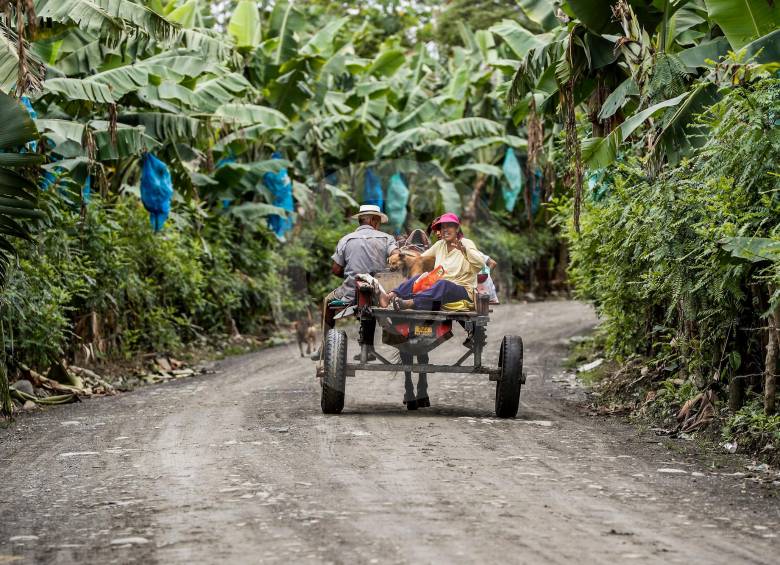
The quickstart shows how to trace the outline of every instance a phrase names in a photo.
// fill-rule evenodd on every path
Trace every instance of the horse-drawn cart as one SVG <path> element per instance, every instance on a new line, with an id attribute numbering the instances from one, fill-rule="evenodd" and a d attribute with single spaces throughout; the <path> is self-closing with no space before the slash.
<path id="1" fill-rule="evenodd" d="M 372 304 L 373 289 L 368 285 L 357 283 L 357 304 L 341 307 L 337 318 L 356 317 L 361 325 L 358 340 L 361 355 L 356 362 L 349 362 L 347 333 L 342 330 L 330 329 L 325 337 L 322 364 L 318 373 L 322 387 L 321 406 L 324 413 L 337 414 L 343 410 L 347 377 L 354 377 L 357 371 L 404 371 L 410 379 L 410 373 L 426 374 L 435 373 L 463 373 L 488 376 L 489 380 L 496 382 L 495 409 L 497 417 L 508 418 L 515 417 L 518 411 L 520 390 L 525 381 L 523 370 L 523 345 L 520 336 L 504 336 L 501 345 L 498 365 L 494 367 L 483 365 L 482 358 L 489 320 L 488 297 L 484 295 L 478 297 L 476 310 L 461 312 L 382 309 Z M 453 323 L 461 325 L 466 332 L 465 353 L 452 364 L 429 364 L 426 354 L 453 337 Z M 383 343 L 399 350 L 401 362 L 391 362 L 372 349 L 365 337 L 367 331 L 373 332 L 377 324 L 381 327 Z M 419 363 L 419 356 L 425 361 Z M 465 364 L 471 358 L 471 364 Z"/>

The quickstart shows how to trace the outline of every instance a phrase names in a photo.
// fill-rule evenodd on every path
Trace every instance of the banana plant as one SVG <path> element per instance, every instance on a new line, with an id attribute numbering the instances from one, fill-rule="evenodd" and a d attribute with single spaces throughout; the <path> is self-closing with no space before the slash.
<path id="1" fill-rule="evenodd" d="M 24 221 L 41 217 L 41 211 L 36 207 L 35 184 L 24 171 L 32 169 L 43 162 L 43 156 L 30 151 L 25 145 L 37 139 L 38 135 L 35 125 L 25 108 L 15 98 L 0 92 L 0 121 L 3 125 L 0 135 L 0 287 L 4 284 L 7 268 L 16 252 L 13 242 L 13 238 L 30 239 L 29 231 L 24 225 Z"/>
<path id="2" fill-rule="evenodd" d="M 676 161 L 688 151 L 695 128 L 694 117 L 701 108 L 715 100 L 717 85 L 694 82 L 708 59 L 724 56 L 729 49 L 747 48 L 749 54 L 758 54 L 761 61 L 778 60 L 777 45 L 780 8 L 762 0 L 672 0 L 597 2 L 590 0 L 567 0 L 561 5 L 565 17 L 557 28 L 541 31 L 528 29 L 518 22 L 505 21 L 490 28 L 521 62 L 507 91 L 509 101 L 515 108 L 516 119 L 524 117 L 531 104 L 554 124 L 558 110 L 558 94 L 565 85 L 571 89 L 573 103 L 585 110 L 591 125 L 591 135 L 583 141 L 582 152 L 587 166 L 600 167 L 613 161 L 625 141 L 648 119 L 661 116 L 649 133 L 652 161 L 657 163 L 664 159 Z M 726 33 L 727 42 L 713 33 L 715 24 Z"/>

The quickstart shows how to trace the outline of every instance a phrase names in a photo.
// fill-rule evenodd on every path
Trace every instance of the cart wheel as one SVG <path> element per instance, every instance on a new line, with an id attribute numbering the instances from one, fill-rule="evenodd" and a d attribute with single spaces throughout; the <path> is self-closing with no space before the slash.
<path id="1" fill-rule="evenodd" d="M 523 357 L 523 346 L 522 339 L 518 336 L 505 336 L 502 341 L 499 362 L 499 366 L 501 370 L 500 379 L 496 385 L 495 411 L 497 416 L 501 418 L 514 418 L 518 412 L 520 391 L 522 383 Z"/>
<path id="2" fill-rule="evenodd" d="M 344 406 L 347 354 L 347 337 L 345 331 L 330 329 L 327 334 L 324 345 L 324 377 L 322 381 L 321 407 L 324 414 L 340 414 Z"/>

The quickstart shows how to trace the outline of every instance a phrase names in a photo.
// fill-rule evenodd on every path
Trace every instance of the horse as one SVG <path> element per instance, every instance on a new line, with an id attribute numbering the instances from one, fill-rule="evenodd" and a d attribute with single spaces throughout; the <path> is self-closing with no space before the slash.
<path id="1" fill-rule="evenodd" d="M 396 271 L 400 270 L 405 278 L 420 275 L 423 262 L 421 258 L 422 253 L 430 247 L 431 243 L 425 231 L 416 228 L 406 237 L 399 240 L 400 253 L 390 258 L 390 269 Z M 431 406 L 427 390 L 427 373 L 419 373 L 416 391 L 413 383 L 411 371 L 405 371 L 405 386 L 404 403 L 409 411 Z M 402 364 L 409 365 L 413 364 L 414 358 L 413 354 L 400 352 Z M 427 364 L 429 360 L 427 353 L 417 355 L 418 364 Z"/>
<path id="2" fill-rule="evenodd" d="M 415 229 L 406 237 L 400 238 L 399 243 L 400 253 L 390 257 L 389 262 L 390 269 L 394 271 L 400 270 L 405 278 L 419 274 L 420 255 L 430 247 L 431 243 L 425 231 L 419 229 Z"/>

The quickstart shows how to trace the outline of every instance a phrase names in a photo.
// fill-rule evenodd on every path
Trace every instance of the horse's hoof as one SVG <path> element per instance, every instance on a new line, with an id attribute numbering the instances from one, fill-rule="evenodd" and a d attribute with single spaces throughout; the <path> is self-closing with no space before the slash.
<path id="1" fill-rule="evenodd" d="M 407 410 L 417 410 L 418 408 L 418 402 L 417 400 L 413 400 L 407 401 L 405 399 L 404 404 L 406 404 Z"/>
<path id="2" fill-rule="evenodd" d="M 430 402 L 429 397 L 424 397 L 426 398 L 420 398 L 416 400 L 417 406 L 420 408 L 424 408 L 429 407 L 431 406 Z"/>

